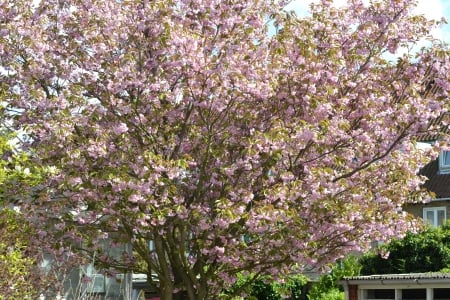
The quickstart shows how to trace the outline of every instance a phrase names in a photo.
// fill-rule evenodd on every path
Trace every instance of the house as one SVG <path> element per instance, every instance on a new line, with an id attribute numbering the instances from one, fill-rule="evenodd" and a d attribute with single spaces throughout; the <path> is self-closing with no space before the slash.
<path id="1" fill-rule="evenodd" d="M 418 173 L 428 178 L 424 184 L 424 188 L 433 193 L 434 197 L 427 203 L 410 203 L 403 209 L 413 215 L 424 219 L 430 224 L 434 226 L 440 226 L 448 219 L 448 215 L 450 211 L 450 149 L 441 152 L 437 159 L 434 160 L 425 165 Z M 431 126 L 439 125 L 439 127 L 436 133 L 423 134 L 418 140 L 418 143 L 422 145 L 431 145 L 440 139 L 443 135 L 448 133 L 448 126 L 445 124 L 450 124 L 450 113 L 442 115 L 437 119 L 432 122 Z"/>
<path id="2" fill-rule="evenodd" d="M 147 282 L 147 274 L 121 273 L 107 275 L 99 272 L 95 267 L 95 257 L 93 257 L 91 263 L 79 266 L 74 268 L 63 277 L 63 293 L 56 299 L 67 300 L 89 299 L 102 300 L 129 300 L 154 299 L 157 295 L 156 290 L 152 289 Z M 103 250 L 113 257 L 120 257 L 123 252 L 130 251 L 129 245 L 118 245 L 114 247 L 111 246 L 111 240 L 107 239 L 101 244 Z M 49 268 L 53 260 L 51 255 L 47 255 L 43 260 L 42 269 Z M 55 299 L 42 297 L 41 299 L 45 300 Z"/>
<path id="3" fill-rule="evenodd" d="M 448 162 L 446 164 L 446 156 L 450 157 L 450 151 L 443 151 L 436 160 L 429 163 L 422 169 L 420 173 L 428 178 L 424 185 L 426 189 L 434 193 L 436 196 L 427 203 L 417 203 L 409 204 L 405 208 L 406 211 L 416 216 L 421 217 L 433 226 L 441 226 L 448 218 L 448 214 L 450 210 L 450 160 L 447 158 Z"/>
<path id="4" fill-rule="evenodd" d="M 132 285 L 133 279 L 133 274 L 129 273 L 125 274 L 117 274 L 114 276 L 108 276 L 102 273 L 98 272 L 94 266 L 94 258 L 91 264 L 82 265 L 72 269 L 67 275 L 66 273 L 63 283 L 63 295 L 58 299 L 65 300 L 90 299 L 106 300 L 106 299 L 129 300 L 133 292 Z M 52 260 L 51 255 L 45 261 L 51 264 Z"/>
<path id="5" fill-rule="evenodd" d="M 413 274 L 393 274 L 381 275 L 359 276 L 349 277 L 345 278 L 339 282 L 344 288 L 345 295 L 344 300 L 375 300 L 379 299 L 388 300 L 450 300 L 450 274 L 444 273 L 417 273 Z"/>

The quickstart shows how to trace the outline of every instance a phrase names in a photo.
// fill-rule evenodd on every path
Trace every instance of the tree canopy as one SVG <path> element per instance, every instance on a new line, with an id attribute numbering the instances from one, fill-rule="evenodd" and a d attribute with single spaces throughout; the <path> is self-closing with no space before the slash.
<path id="1" fill-rule="evenodd" d="M 165 0 L 48 0 L 31 3 L 27 0 L 7 0 L 0 2 L 0 84 L 16 127 L 27 133 L 25 149 L 33 149 L 35 162 L 54 171 L 36 198 L 21 206 L 45 243 L 63 258 L 96 254 L 100 268 L 110 271 L 147 273 L 149 284 L 159 289 L 162 299 L 170 299 L 179 291 L 189 299 L 210 299 L 235 282 L 238 274 L 277 275 L 327 265 L 351 251 L 365 249 L 372 240 L 386 240 L 404 233 L 414 223 L 400 209 L 423 180 L 415 173 L 427 155 L 414 148 L 415 137 L 427 129 L 428 121 L 445 111 L 449 87 L 448 72 L 450 66 L 446 46 L 432 39 L 429 32 L 437 23 L 412 14 L 413 0 L 351 0 L 346 7 L 336 8 L 327 0 L 311 6 L 311 16 L 300 18 L 283 10 L 282 0 L 185 0 L 181 1 Z M 414 54 L 406 53 L 393 63 L 385 56 L 422 39 L 428 39 L 431 46 Z M 100 245 L 108 238 L 109 248 L 127 243 L 133 250 L 114 257 Z"/>

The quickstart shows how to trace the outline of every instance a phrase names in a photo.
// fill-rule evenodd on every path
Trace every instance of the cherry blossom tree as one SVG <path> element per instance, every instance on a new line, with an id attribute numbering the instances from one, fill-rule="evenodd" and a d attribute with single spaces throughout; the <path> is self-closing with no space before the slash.
<path id="1" fill-rule="evenodd" d="M 429 32 L 437 23 L 412 14 L 413 0 L 352 0 L 339 9 L 326 0 L 312 6 L 310 16 L 301 18 L 282 9 L 284 4 L 275 0 L 184 0 L 180 1 L 48 0 L 32 3 L 22 0 L 4 0 L 0 5 L 0 76 L 9 109 L 16 109 L 15 125 L 27 133 L 28 147 L 34 150 L 36 162 L 54 170 L 38 198 L 22 207 L 37 226 L 42 242 L 54 247 L 63 258 L 95 255 L 104 271 L 147 273 L 149 284 L 159 289 L 162 300 L 182 295 L 189 299 L 214 298 L 235 281 L 238 274 L 281 275 L 327 265 L 351 251 L 365 249 L 372 240 L 385 240 L 401 235 L 415 224 L 401 209 L 413 192 L 418 197 L 422 180 L 415 172 L 426 156 L 414 147 L 415 137 L 427 130 L 428 121 L 446 110 L 449 64 L 446 46 L 431 39 Z M 407 51 L 393 63 L 386 56 L 424 39 L 429 39 L 429 47 L 413 54 Z M 126 244 L 133 250 L 112 256 L 108 250 Z"/>

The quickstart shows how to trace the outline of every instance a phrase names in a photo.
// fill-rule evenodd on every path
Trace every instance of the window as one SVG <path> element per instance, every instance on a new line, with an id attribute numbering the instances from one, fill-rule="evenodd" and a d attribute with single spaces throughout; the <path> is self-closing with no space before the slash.
<path id="1" fill-rule="evenodd" d="M 443 300 L 450 299 L 450 288 L 434 288 L 434 299 L 437 300 Z"/>
<path id="2" fill-rule="evenodd" d="M 105 276 L 101 274 L 96 273 L 96 271 L 92 263 L 81 268 L 81 280 L 83 291 L 87 292 L 88 293 L 105 293 Z"/>
<path id="3" fill-rule="evenodd" d="M 382 299 L 385 300 L 392 300 L 396 299 L 395 294 L 395 289 L 369 289 L 365 291 L 366 295 L 363 299 L 372 300 Z"/>
<path id="4" fill-rule="evenodd" d="M 431 225 L 434 226 L 439 226 L 443 225 L 446 220 L 446 207 L 428 207 L 423 209 L 423 219 Z"/>
<path id="5" fill-rule="evenodd" d="M 442 151 L 439 156 L 439 172 L 442 173 L 450 173 L 450 151 Z"/>
<path id="6" fill-rule="evenodd" d="M 407 300 L 426 300 L 427 298 L 426 293 L 426 289 L 403 289 L 402 292 L 402 298 L 400 299 Z"/>

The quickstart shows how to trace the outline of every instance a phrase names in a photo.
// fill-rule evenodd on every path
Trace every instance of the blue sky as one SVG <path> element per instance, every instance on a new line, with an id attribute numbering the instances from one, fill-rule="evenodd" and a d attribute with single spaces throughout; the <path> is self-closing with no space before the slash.
<path id="1" fill-rule="evenodd" d="M 432 19 L 440 19 L 444 16 L 450 22 L 450 0 L 415 0 L 419 3 L 416 9 L 416 14 L 423 14 Z M 307 13 L 309 5 L 313 0 L 294 0 L 289 4 L 288 9 L 295 10 L 298 15 L 304 15 Z M 433 34 L 436 38 L 445 40 L 446 42 L 450 43 L 450 24 L 448 24 L 438 29 L 433 32 Z M 333 0 L 338 5 L 342 5 L 347 1 L 345 0 Z"/>

